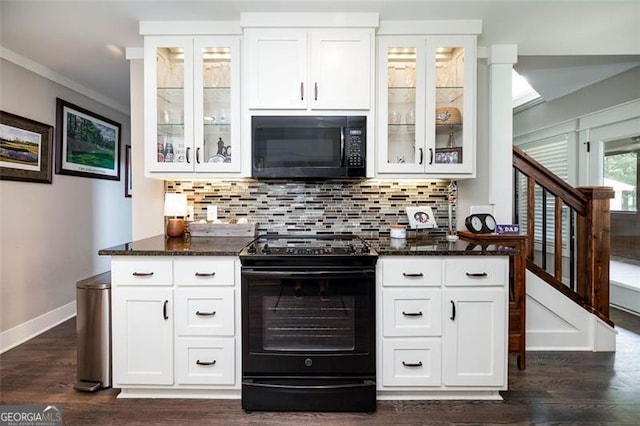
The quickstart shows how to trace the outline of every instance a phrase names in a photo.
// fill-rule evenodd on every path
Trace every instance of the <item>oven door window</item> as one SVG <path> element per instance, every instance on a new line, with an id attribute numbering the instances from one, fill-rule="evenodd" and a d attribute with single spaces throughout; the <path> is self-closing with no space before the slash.
<path id="1" fill-rule="evenodd" d="M 302 351 L 352 351 L 355 347 L 355 297 L 332 293 L 331 284 L 326 280 L 298 280 L 291 283 L 283 284 L 281 288 L 283 292 L 277 296 L 264 296 L 262 301 L 263 309 L 263 348 L 267 351 L 285 351 L 289 352 Z"/>

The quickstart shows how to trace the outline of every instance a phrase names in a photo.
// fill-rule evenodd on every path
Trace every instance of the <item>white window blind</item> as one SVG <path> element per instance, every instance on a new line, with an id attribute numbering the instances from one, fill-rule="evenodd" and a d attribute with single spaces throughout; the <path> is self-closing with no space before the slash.
<path id="1" fill-rule="evenodd" d="M 568 136 L 565 134 L 528 143 L 518 146 L 530 156 L 563 180 L 568 182 Z M 542 188 L 536 184 L 535 193 L 535 207 L 534 211 L 535 221 L 534 239 L 536 243 L 542 243 L 542 224 L 543 220 L 542 197 Z M 527 193 L 526 180 L 524 176 L 520 176 L 517 184 L 519 188 L 518 213 L 521 229 L 527 229 Z M 546 233 L 548 246 L 554 244 L 555 219 L 554 214 L 555 208 L 553 194 L 547 193 L 546 207 L 547 225 Z M 562 213 L 563 247 L 566 247 L 568 231 L 569 208 L 563 205 Z"/>

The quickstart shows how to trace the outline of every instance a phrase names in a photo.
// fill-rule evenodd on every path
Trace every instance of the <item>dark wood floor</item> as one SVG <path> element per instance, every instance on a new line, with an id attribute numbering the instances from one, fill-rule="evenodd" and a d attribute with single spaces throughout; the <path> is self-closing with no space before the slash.
<path id="1" fill-rule="evenodd" d="M 379 401 L 377 412 L 371 415 L 356 413 L 243 413 L 239 400 L 150 400 L 116 399 L 117 390 L 106 390 L 94 394 L 78 393 L 73 388 L 76 374 L 75 321 L 70 320 L 0 356 L 0 404 L 52 404 L 62 408 L 65 425 L 130 424 L 178 425 L 194 424 L 209 425 L 341 425 L 361 425 L 532 424 L 599 424 L 640 425 L 640 318 L 614 309 L 611 316 L 619 331 L 616 353 L 569 352 L 528 352 L 527 370 L 519 371 L 510 359 L 509 391 L 503 393 L 504 401 Z"/>

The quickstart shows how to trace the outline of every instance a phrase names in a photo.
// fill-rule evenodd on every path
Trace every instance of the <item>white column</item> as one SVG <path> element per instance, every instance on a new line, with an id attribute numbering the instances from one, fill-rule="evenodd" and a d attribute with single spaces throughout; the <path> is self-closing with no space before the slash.
<path id="1" fill-rule="evenodd" d="M 489 49 L 488 59 L 490 88 L 489 95 L 489 147 L 490 151 L 488 172 L 489 176 L 489 203 L 494 205 L 494 212 L 497 223 L 508 224 L 512 223 L 513 199 L 512 145 L 513 137 L 512 84 L 512 69 L 517 60 L 517 45 L 492 45 Z"/>
<path id="2" fill-rule="evenodd" d="M 143 58 L 142 49 L 128 48 L 126 57 L 130 62 L 131 139 L 132 173 L 132 241 L 157 235 L 164 235 L 164 218 L 163 214 L 164 192 L 164 180 L 145 178 L 144 151 L 144 85 Z"/>

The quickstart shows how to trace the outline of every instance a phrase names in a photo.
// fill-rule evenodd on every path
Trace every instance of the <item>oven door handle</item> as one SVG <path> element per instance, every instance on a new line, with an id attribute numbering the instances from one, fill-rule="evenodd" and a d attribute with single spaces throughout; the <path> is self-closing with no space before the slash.
<path id="1" fill-rule="evenodd" d="M 375 273 L 373 270 L 361 269 L 357 270 L 335 271 L 254 271 L 242 271 L 243 276 L 276 278 L 280 277 L 289 278 L 306 278 L 329 277 L 352 276 L 361 276 Z"/>

